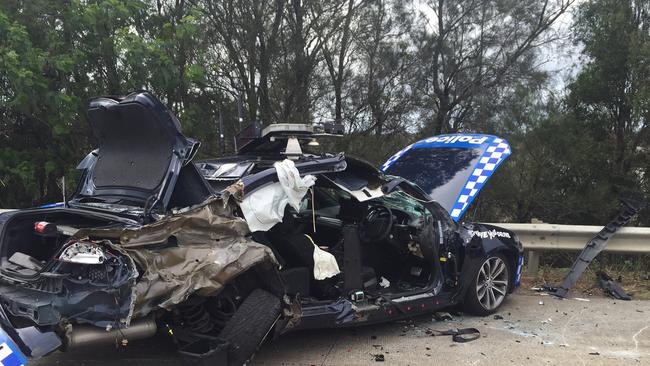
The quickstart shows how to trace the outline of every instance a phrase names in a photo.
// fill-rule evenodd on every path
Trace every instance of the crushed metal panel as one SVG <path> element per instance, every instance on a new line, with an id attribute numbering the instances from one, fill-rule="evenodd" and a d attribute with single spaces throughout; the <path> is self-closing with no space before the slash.
<path id="1" fill-rule="evenodd" d="M 271 249 L 246 237 L 249 232 L 246 222 L 241 218 L 234 216 L 232 205 L 223 203 L 222 198 L 211 198 L 202 204 L 176 213 L 150 224 L 135 228 L 89 229 L 78 232 L 77 236 L 106 236 L 119 237 L 121 246 L 134 260 L 143 273 L 134 288 L 136 298 L 134 315 L 137 317 L 146 315 L 156 308 L 168 309 L 186 300 L 191 294 L 208 295 L 220 290 L 226 283 L 255 265 L 267 261 L 277 264 Z"/>

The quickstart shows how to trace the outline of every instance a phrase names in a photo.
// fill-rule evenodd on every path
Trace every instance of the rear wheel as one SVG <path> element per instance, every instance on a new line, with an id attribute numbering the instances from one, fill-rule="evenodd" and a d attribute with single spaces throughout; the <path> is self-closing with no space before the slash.
<path id="1" fill-rule="evenodd" d="M 261 289 L 255 289 L 242 303 L 220 333 L 218 337 L 230 343 L 230 347 L 228 355 L 228 364 L 231 366 L 241 366 L 251 358 L 266 336 L 280 314 L 281 308 L 281 303 L 280 299 L 268 292 Z"/>
<path id="2" fill-rule="evenodd" d="M 496 312 L 506 298 L 510 282 L 510 270 L 507 259 L 502 254 L 497 254 L 486 258 L 476 270 L 473 281 L 468 290 L 466 296 L 464 306 L 467 311 L 477 315 L 488 315 Z"/>

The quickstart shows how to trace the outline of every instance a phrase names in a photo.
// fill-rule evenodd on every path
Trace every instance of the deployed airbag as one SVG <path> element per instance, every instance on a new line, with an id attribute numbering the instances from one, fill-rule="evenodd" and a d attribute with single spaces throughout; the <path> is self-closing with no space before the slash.
<path id="1" fill-rule="evenodd" d="M 279 182 L 271 184 L 257 190 L 244 198 L 240 204 L 243 213 L 249 228 L 252 232 L 259 231 L 266 231 L 273 227 L 277 223 L 282 222 L 285 208 L 288 204 L 296 210 L 299 210 L 299 206 L 301 201 L 311 186 L 315 183 L 316 177 L 309 175 L 301 177 L 293 161 L 287 159 L 281 162 L 276 162 L 274 166 L 276 170 Z"/>
<path id="2" fill-rule="evenodd" d="M 314 250 L 313 255 L 314 264 L 313 275 L 316 280 L 323 280 L 334 276 L 340 273 L 340 270 L 337 262 L 335 258 L 332 254 L 321 249 L 315 244 L 310 236 L 305 235 L 313 245 Z"/>

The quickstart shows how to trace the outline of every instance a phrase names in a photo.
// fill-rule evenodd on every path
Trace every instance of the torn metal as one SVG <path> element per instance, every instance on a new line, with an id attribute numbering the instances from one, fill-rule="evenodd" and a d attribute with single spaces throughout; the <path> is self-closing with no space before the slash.
<path id="1" fill-rule="evenodd" d="M 277 265 L 271 249 L 248 238 L 249 231 L 245 221 L 233 215 L 234 203 L 224 203 L 222 199 L 214 197 L 196 206 L 172 213 L 153 223 L 141 226 L 100 224 L 75 230 L 73 237 L 54 232 L 47 239 L 62 244 L 48 260 L 42 262 L 33 257 L 38 254 L 15 252 L 10 258 L 11 267 L 3 269 L 0 291 L 5 309 L 14 316 L 25 317 L 40 326 L 64 326 L 71 323 L 85 323 L 100 327 L 127 328 L 133 319 L 143 317 L 157 309 L 169 309 L 183 302 L 192 294 L 206 296 L 218 293 L 227 282 L 261 262 Z M 30 221 L 30 215 L 16 218 L 16 225 Z M 57 215 L 70 215 L 71 210 L 60 209 Z"/>
<path id="2" fill-rule="evenodd" d="M 68 248 L 91 246 L 101 249 L 105 259 L 101 264 L 88 265 L 84 263 L 53 260 L 47 263 L 41 271 L 41 277 L 38 282 L 34 282 L 29 285 L 13 286 L 4 283 L 0 285 L 7 310 L 14 315 L 28 318 L 38 325 L 54 325 L 71 318 L 80 323 L 89 323 L 102 327 L 112 324 L 120 327 L 129 325 L 135 302 L 134 288 L 138 272 L 132 258 L 125 254 L 124 250 L 106 240 L 94 243 L 71 240 L 62 248 L 62 253 L 74 252 Z"/>
<path id="3" fill-rule="evenodd" d="M 129 228 L 87 229 L 78 231 L 76 237 L 109 237 L 118 239 L 121 246 L 141 270 L 142 274 L 134 287 L 135 299 L 134 316 L 141 317 L 158 308 L 168 309 L 186 300 L 193 293 L 205 296 L 216 293 L 230 280 L 257 264 L 266 261 L 277 263 L 271 249 L 246 237 L 249 232 L 246 222 L 242 219 L 233 215 L 233 205 L 223 202 L 221 198 L 212 198 L 204 203 L 141 227 Z"/>

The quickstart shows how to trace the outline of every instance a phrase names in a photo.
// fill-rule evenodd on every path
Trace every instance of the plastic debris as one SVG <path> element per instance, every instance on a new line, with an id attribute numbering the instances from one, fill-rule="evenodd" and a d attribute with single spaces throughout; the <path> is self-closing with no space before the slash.
<path id="1" fill-rule="evenodd" d="M 447 312 L 435 312 L 434 315 L 435 320 L 440 321 L 448 321 L 453 320 L 453 318 L 451 314 Z"/>
<path id="2" fill-rule="evenodd" d="M 603 290 L 606 295 L 613 298 L 620 300 L 624 300 L 628 301 L 631 300 L 631 296 L 612 278 L 603 271 L 599 271 L 597 274 L 597 280 L 600 286 Z"/>

